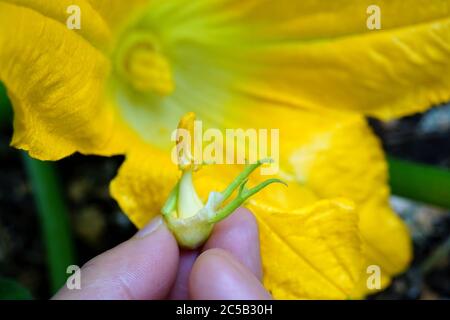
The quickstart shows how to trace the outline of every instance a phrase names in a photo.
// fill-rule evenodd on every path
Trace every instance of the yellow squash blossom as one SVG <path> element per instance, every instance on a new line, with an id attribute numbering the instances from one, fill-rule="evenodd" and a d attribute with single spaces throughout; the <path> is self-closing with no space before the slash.
<path id="1" fill-rule="evenodd" d="M 133 222 L 140 228 L 159 212 L 171 189 L 178 180 L 177 168 L 170 160 L 170 133 L 184 113 L 194 110 L 209 128 L 280 128 L 281 149 L 280 176 L 289 183 L 289 188 L 275 185 L 255 196 L 249 204 L 259 220 L 265 285 L 277 298 L 336 298 L 359 297 L 365 293 L 366 266 L 381 266 L 383 287 L 392 276 L 404 270 L 411 258 L 410 238 L 405 227 L 389 206 L 386 165 L 380 144 L 367 125 L 364 115 L 388 119 L 424 110 L 434 104 L 450 100 L 450 0 L 341 0 L 337 1 L 249 0 L 0 0 L 0 80 L 6 84 L 15 111 L 13 145 L 42 160 L 58 160 L 76 152 L 101 155 L 126 154 L 126 160 L 111 187 L 112 194 Z M 241 169 L 236 166 L 210 166 L 199 171 L 194 181 L 202 199 L 212 190 L 222 190 Z M 367 7 L 377 4 L 381 13 L 381 30 L 368 30 L 367 25 Z M 77 4 L 81 13 L 81 29 L 70 30 L 67 26 L 67 7 Z"/>

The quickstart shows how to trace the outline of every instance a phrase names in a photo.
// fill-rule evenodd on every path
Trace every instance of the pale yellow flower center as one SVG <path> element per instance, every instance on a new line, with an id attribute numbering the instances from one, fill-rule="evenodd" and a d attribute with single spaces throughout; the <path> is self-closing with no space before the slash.
<path id="1" fill-rule="evenodd" d="M 159 47 L 157 39 L 150 33 L 133 33 L 128 35 L 126 39 L 122 44 L 119 50 L 116 58 L 117 68 L 121 76 L 130 84 L 132 88 L 139 92 L 148 93 L 153 93 L 163 97 L 172 93 L 174 89 L 174 83 L 170 64 L 167 59 L 161 51 Z"/>

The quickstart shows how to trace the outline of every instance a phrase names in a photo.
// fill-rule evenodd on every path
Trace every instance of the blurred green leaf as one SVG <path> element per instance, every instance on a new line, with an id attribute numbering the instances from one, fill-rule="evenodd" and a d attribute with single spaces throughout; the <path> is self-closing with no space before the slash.
<path id="1" fill-rule="evenodd" d="M 12 110 L 6 91 L 6 89 L 2 83 L 0 81 L 0 125 L 1 125 L 6 122 L 10 122 L 12 118 Z"/>
<path id="2" fill-rule="evenodd" d="M 393 157 L 388 157 L 389 167 L 390 182 L 392 193 L 397 195 L 446 208 L 450 208 L 450 171 L 427 165 L 403 160 Z"/>
<path id="3" fill-rule="evenodd" d="M 8 278 L 0 277 L 0 300 L 29 300 L 33 299 L 33 298 L 29 290 L 16 281 Z"/>

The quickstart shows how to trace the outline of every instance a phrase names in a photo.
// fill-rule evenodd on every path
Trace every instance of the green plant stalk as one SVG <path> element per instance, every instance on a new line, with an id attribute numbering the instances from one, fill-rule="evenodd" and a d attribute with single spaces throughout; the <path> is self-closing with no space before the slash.
<path id="1" fill-rule="evenodd" d="M 246 186 L 248 179 L 246 178 L 239 187 L 239 190 L 236 198 L 232 200 L 222 208 L 217 211 L 216 214 L 209 222 L 216 223 L 224 219 L 228 216 L 244 203 L 248 199 L 257 193 L 271 184 L 276 183 L 280 183 L 286 186 L 288 185 L 279 179 L 269 179 L 261 183 L 255 187 L 251 189 L 247 189 Z M 242 177 L 238 176 L 237 181 Z M 223 199 L 227 199 L 224 196 Z"/>
<path id="2" fill-rule="evenodd" d="M 12 111 L 10 103 L 8 97 L 6 93 L 6 89 L 2 83 L 0 81 L 0 125 L 2 125 L 6 123 L 10 123 L 10 122 L 12 118 Z"/>
<path id="3" fill-rule="evenodd" d="M 431 166 L 408 161 L 389 156 L 388 158 L 389 168 L 390 184 L 393 194 L 446 208 L 450 208 L 450 170 L 441 169 Z"/>
<path id="4" fill-rule="evenodd" d="M 57 177 L 53 164 L 48 162 L 44 162 L 30 158 L 26 153 L 23 153 L 23 160 L 32 184 L 36 204 L 40 218 L 42 232 L 44 239 L 49 270 L 49 274 L 52 293 L 54 293 L 65 283 L 68 276 L 66 272 L 68 266 L 73 265 L 75 261 L 74 254 L 74 247 L 71 234 L 68 211 L 63 200 L 62 190 Z"/>

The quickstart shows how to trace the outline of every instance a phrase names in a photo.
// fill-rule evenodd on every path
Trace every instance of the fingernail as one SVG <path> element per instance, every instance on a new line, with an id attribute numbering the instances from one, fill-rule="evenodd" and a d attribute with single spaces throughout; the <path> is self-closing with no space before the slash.
<path id="1" fill-rule="evenodd" d="M 162 218 L 159 216 L 155 218 L 148 224 L 143 228 L 136 233 L 135 237 L 139 238 L 143 238 L 149 235 L 158 229 L 162 224 Z"/>

